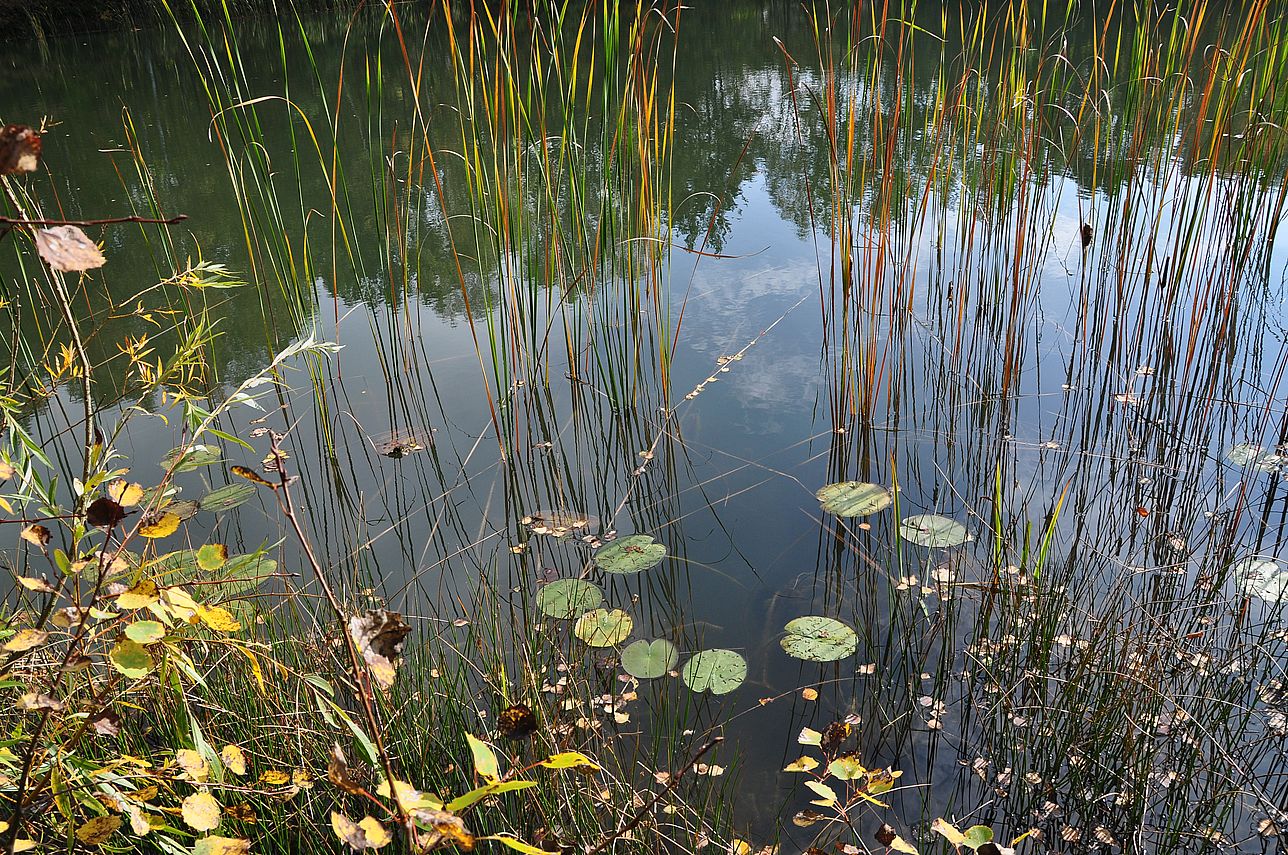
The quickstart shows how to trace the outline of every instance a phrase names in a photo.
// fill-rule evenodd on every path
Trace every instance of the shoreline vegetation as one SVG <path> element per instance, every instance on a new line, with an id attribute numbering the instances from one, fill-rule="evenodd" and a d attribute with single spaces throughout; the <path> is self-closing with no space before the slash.
<path id="1" fill-rule="evenodd" d="M 749 83 L 689 41 L 711 32 L 713 12 L 672 2 L 606 3 L 283 5 L 268 27 L 259 2 L 130 4 L 0 3 L 0 20 L 37 34 L 156 25 L 169 29 L 201 141 L 205 199 L 231 210 L 228 232 L 196 239 L 211 210 L 177 210 L 128 91 L 117 145 L 98 149 L 122 187 L 117 207 L 71 218 L 74 164 L 91 146 L 34 115 L 1 117 L 0 357 L 0 851 L 154 851 L 190 855 L 324 851 L 704 852 L 708 855 L 1266 851 L 1288 832 L 1288 634 L 1281 481 L 1288 472 L 1287 345 L 1277 334 L 1287 267 L 1275 242 L 1288 201 L 1288 22 L 1261 0 L 1093 19 L 1071 5 L 995 4 L 969 11 L 745 3 L 714 24 L 764 37 Z M 758 183 L 809 254 L 781 306 L 736 306 L 736 336 L 695 348 L 711 267 L 755 258 L 729 237 L 748 208 L 736 188 Z M 794 325 L 818 378 L 809 431 L 781 448 L 744 453 L 736 399 L 720 398 Z M 692 92 L 690 63 L 709 63 L 711 86 Z M 735 279 L 748 305 L 767 269 Z M 722 148 L 703 134 L 735 114 Z M 375 407 L 390 430 L 378 434 L 359 419 Z M 781 542 L 753 539 L 750 528 L 792 532 Z"/>

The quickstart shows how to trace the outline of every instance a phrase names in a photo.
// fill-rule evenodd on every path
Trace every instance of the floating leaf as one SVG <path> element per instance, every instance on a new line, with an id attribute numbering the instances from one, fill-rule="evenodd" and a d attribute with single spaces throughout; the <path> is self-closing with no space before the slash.
<path id="1" fill-rule="evenodd" d="M 184 821 L 188 826 L 197 831 L 208 831 L 218 827 L 222 811 L 219 802 L 207 792 L 199 792 L 188 796 L 182 803 L 182 813 Z"/>
<path id="2" fill-rule="evenodd" d="M 544 614 L 557 619 L 573 619 L 592 609 L 598 608 L 604 600 L 601 588 L 587 581 L 578 579 L 562 579 L 550 583 L 541 588 L 536 597 L 537 606 Z"/>
<path id="3" fill-rule="evenodd" d="M 250 851 L 250 840 L 241 838 L 230 838 L 211 835 L 201 838 L 195 842 L 193 849 L 193 855 L 247 855 Z"/>
<path id="4" fill-rule="evenodd" d="M 622 574 L 636 573 L 654 567 L 666 557 L 666 547 L 647 535 L 631 535 L 614 541 L 603 547 L 594 554 L 594 563 L 602 570 L 609 573 Z"/>
<path id="5" fill-rule="evenodd" d="M 580 616 L 574 626 L 574 634 L 583 641 L 593 647 L 607 647 L 619 644 L 629 636 L 633 627 L 633 621 L 627 613 L 618 609 L 608 610 L 599 607 Z"/>
<path id="6" fill-rule="evenodd" d="M 79 227 L 71 225 L 63 225 L 39 229 L 35 233 L 35 241 L 38 253 L 43 260 L 54 270 L 60 272 L 79 272 L 97 268 L 105 264 L 106 260 L 98 246 Z"/>
<path id="7" fill-rule="evenodd" d="M 1270 603 L 1276 603 L 1288 596 L 1288 572 L 1278 561 L 1262 556 L 1250 556 L 1236 563 L 1231 570 L 1232 575 L 1238 585 L 1246 594 L 1258 597 Z"/>
<path id="8" fill-rule="evenodd" d="M 163 468 L 177 472 L 184 472 L 193 471 L 201 467 L 219 463 L 222 459 L 222 451 L 216 446 L 198 444 L 190 447 L 179 447 L 171 450 L 164 457 L 161 464 Z"/>
<path id="9" fill-rule="evenodd" d="M 858 641 L 855 631 L 847 625 L 835 619 L 819 616 L 807 616 L 793 619 L 785 627 L 786 634 L 781 640 L 781 646 L 790 656 L 816 662 L 828 662 L 840 660 L 855 653 Z"/>
<path id="10" fill-rule="evenodd" d="M 127 638 L 119 641 L 114 645 L 109 654 L 109 659 L 114 667 L 125 676 L 131 679 L 140 679 L 152 670 L 155 664 L 152 656 L 143 645 Z"/>
<path id="11" fill-rule="evenodd" d="M 39 163 L 42 147 L 41 136 L 39 132 L 25 125 L 11 124 L 0 129 L 0 175 L 10 175 L 35 171 Z"/>
<path id="12" fill-rule="evenodd" d="M 120 817 L 111 815 L 92 818 L 76 829 L 75 836 L 83 845 L 96 847 L 102 845 L 122 824 Z"/>
<path id="13" fill-rule="evenodd" d="M 159 642 L 165 635 L 165 626 L 158 621 L 150 620 L 141 620 L 125 625 L 125 635 L 131 640 L 145 645 Z"/>
<path id="14" fill-rule="evenodd" d="M 382 609 L 372 609 L 350 619 L 348 625 L 350 636 L 367 663 L 373 676 L 382 688 L 389 689 L 394 682 L 398 657 L 402 650 L 406 636 L 411 632 L 411 627 L 404 622 L 400 614 Z"/>
<path id="15" fill-rule="evenodd" d="M 254 484 L 240 482 L 227 485 L 211 491 L 198 501 L 201 510 L 216 513 L 227 511 L 237 507 L 246 502 L 256 494 L 256 488 Z"/>
<path id="16" fill-rule="evenodd" d="M 621 663 L 624 670 L 629 674 L 640 679 L 650 679 L 660 677 L 675 667 L 678 661 L 678 652 L 674 644 L 664 639 L 651 640 L 640 639 L 627 646 L 622 652 Z"/>
<path id="17" fill-rule="evenodd" d="M 933 514 L 921 514 L 907 517 L 903 519 L 899 528 L 899 536 L 908 542 L 927 547 L 950 547 L 959 545 L 973 539 L 964 525 L 946 517 Z"/>
<path id="18" fill-rule="evenodd" d="M 695 692 L 709 691 L 713 694 L 720 695 L 733 691 L 744 681 L 747 675 L 747 663 L 741 655 L 734 651 L 726 649 L 713 649 L 698 652 L 684 665 L 681 675 L 686 685 Z"/>
<path id="19" fill-rule="evenodd" d="M 820 502 L 823 510 L 841 517 L 862 517 L 881 511 L 892 504 L 893 497 L 890 491 L 880 485 L 856 481 L 846 481 L 827 485 L 816 492 L 816 497 Z"/>

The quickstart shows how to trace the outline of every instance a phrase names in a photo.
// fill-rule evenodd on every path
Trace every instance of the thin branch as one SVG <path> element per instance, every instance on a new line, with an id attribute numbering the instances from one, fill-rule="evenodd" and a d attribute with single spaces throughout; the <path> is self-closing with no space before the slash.
<path id="1" fill-rule="evenodd" d="M 43 227 L 64 226 L 68 225 L 82 227 L 130 223 L 174 225 L 188 219 L 188 215 L 182 214 L 166 219 L 151 218 L 136 216 L 128 216 L 111 218 L 84 220 L 56 220 L 13 218 L 0 216 L 0 225 L 17 226 L 36 226 Z"/>

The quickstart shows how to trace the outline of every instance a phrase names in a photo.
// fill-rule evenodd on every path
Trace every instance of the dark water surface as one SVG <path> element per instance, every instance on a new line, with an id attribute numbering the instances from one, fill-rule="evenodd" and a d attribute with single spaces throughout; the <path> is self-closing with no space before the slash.
<path id="1" fill-rule="evenodd" d="M 881 817 L 912 838 L 936 815 L 992 825 L 1002 841 L 1039 826 L 1048 836 L 1032 851 L 1087 851 L 1098 828 L 1133 851 L 1202 850 L 1215 828 L 1222 848 L 1262 851 L 1256 825 L 1285 803 L 1284 626 L 1278 605 L 1247 593 L 1230 568 L 1249 554 L 1285 561 L 1283 466 L 1267 456 L 1285 439 L 1285 250 L 1271 240 L 1283 217 L 1283 147 L 1239 151 L 1246 136 L 1282 134 L 1284 115 L 1237 119 L 1215 136 L 1183 125 L 1202 94 L 1195 90 L 1172 133 L 1130 133 L 1144 96 L 1126 80 L 1107 89 L 1101 141 L 1069 142 L 1074 124 L 1052 114 L 1028 153 L 989 151 L 1011 137 L 978 131 L 972 152 L 941 143 L 934 130 L 961 52 L 929 33 L 882 57 L 879 85 L 843 73 L 839 91 L 905 111 L 893 139 L 860 133 L 862 166 L 837 204 L 830 177 L 823 73 L 808 16 L 794 4 L 698 3 L 684 14 L 675 62 L 675 113 L 660 288 L 635 307 L 627 250 L 598 288 L 541 287 L 544 234 L 533 227 L 502 266 L 486 244 L 462 285 L 442 223 L 475 211 L 461 165 L 457 101 L 441 30 L 430 27 L 422 97 L 444 193 L 406 160 L 410 95 L 389 30 L 367 21 L 345 42 L 345 20 L 306 20 L 313 67 L 294 21 L 248 21 L 238 28 L 242 99 L 255 102 L 268 164 L 290 234 L 278 245 L 271 222 L 247 219 L 232 188 L 256 198 L 247 151 L 232 147 L 245 173 L 229 170 L 193 57 L 173 31 L 105 33 L 55 40 L 4 59 L 0 119 L 51 122 L 38 195 L 72 217 L 187 213 L 166 244 L 153 227 L 94 230 L 110 261 L 82 294 L 86 313 L 144 290 L 191 256 L 225 264 L 260 286 L 206 296 L 219 325 L 217 380 L 226 391 L 264 366 L 284 343 L 311 331 L 344 347 L 328 364 L 287 375 L 294 392 L 268 424 L 293 427 L 288 443 L 320 549 L 356 598 L 365 591 L 444 633 L 481 577 L 513 595 L 516 613 L 569 645 L 531 603 L 541 579 L 582 574 L 590 548 L 529 533 L 521 519 L 546 508 L 594 514 L 608 531 L 652 534 L 671 557 L 638 577 L 589 576 L 635 618 L 635 637 L 671 638 L 683 652 L 730 647 L 748 660 L 748 681 L 728 696 L 691 695 L 674 676 L 642 685 L 624 732 L 677 767 L 709 727 L 721 728 L 738 829 L 757 844 L 781 832 L 785 851 L 800 851 L 816 832 L 785 821 L 809 801 L 799 777 L 778 771 L 801 753 L 795 734 L 857 713 L 860 760 L 903 770 L 902 788 L 858 823 L 865 841 Z M 843 479 L 898 486 L 898 515 L 937 513 L 965 524 L 974 539 L 947 550 L 896 542 L 894 510 L 848 521 L 821 512 L 814 491 Z M 778 644 L 786 621 L 808 613 L 837 617 L 859 630 L 858 653 L 832 665 L 795 661 Z M 267 543 L 287 569 L 300 567 L 271 505 L 255 502 L 218 521 L 195 519 L 242 552 Z M 327 180 L 308 133 L 322 137 L 335 114 L 349 244 L 334 239 Z M 160 419 L 137 419 L 124 439 L 138 475 L 180 437 Z M 542 333 L 495 351 L 488 340 L 516 293 L 537 294 L 527 316 Z M 1102 21 L 1089 17 L 1066 28 L 1068 66 L 1085 70 Z M 90 345 L 106 361 L 120 336 L 156 329 L 138 315 L 116 318 Z M 37 435 L 51 437 L 78 400 L 66 390 L 30 418 Z M 852 284 L 843 281 L 837 211 L 851 216 Z M 389 437 L 415 436 L 427 448 L 396 459 L 380 454 Z M 3 260 L 9 299 L 23 299 L 11 241 Z M 214 468 L 179 478 L 193 494 L 227 477 Z M 261 413 L 243 409 L 223 429 L 245 437 Z M 591 164 L 602 117 L 579 120 Z M 19 337 L 39 334 L 42 307 L 29 306 Z M 174 295 L 147 293 L 139 305 L 174 307 Z M 122 382 L 109 361 L 98 394 Z M 1213 14 L 1206 39 L 1232 40 Z M 664 375 L 660 328 L 672 342 Z M 306 295 L 301 313 L 281 285 Z M 335 95 L 342 55 L 349 84 Z M 1165 727 L 1179 714 L 1202 725 Z M 1203 152 L 1225 139 L 1218 163 Z M 390 240 L 394 220 L 411 238 Z"/>

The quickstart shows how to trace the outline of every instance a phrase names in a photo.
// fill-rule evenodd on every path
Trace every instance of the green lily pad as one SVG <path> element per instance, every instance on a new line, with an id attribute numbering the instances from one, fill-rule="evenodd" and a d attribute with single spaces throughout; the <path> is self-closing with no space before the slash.
<path id="1" fill-rule="evenodd" d="M 1270 603 L 1276 603 L 1288 596 L 1288 571 L 1278 561 L 1262 556 L 1250 556 L 1238 562 L 1232 567 L 1231 572 L 1238 585 L 1246 594 L 1258 597 Z"/>
<path id="2" fill-rule="evenodd" d="M 212 465 L 222 460 L 222 452 L 219 447 L 198 444 L 187 448 L 181 447 L 173 449 L 165 455 L 161 464 L 163 468 L 172 469 L 176 472 L 188 472 L 204 466 Z"/>
<path id="3" fill-rule="evenodd" d="M 627 613 L 618 609 L 611 610 L 598 608 L 581 615 L 574 626 L 574 634 L 591 647 L 606 647 L 618 645 L 629 636 L 633 627 L 633 621 Z"/>
<path id="4" fill-rule="evenodd" d="M 601 589 L 592 583 L 578 579 L 561 579 L 550 583 L 541 588 L 536 597 L 537 606 L 545 614 L 550 617 L 563 620 L 573 619 L 601 605 L 604 599 Z"/>
<path id="5" fill-rule="evenodd" d="M 821 502 L 822 510 L 843 517 L 860 517 L 869 515 L 884 509 L 892 504 L 893 497 L 890 491 L 880 485 L 856 481 L 846 481 L 827 485 L 816 492 L 816 498 Z"/>
<path id="6" fill-rule="evenodd" d="M 899 528 L 899 536 L 909 542 L 926 547 L 950 547 L 960 545 L 973 539 L 964 525 L 946 517 L 933 514 L 921 514 L 907 517 L 903 519 Z"/>
<path id="7" fill-rule="evenodd" d="M 621 663 L 624 670 L 629 674 L 640 679 L 650 679 L 660 677 L 675 667 L 678 661 L 678 652 L 674 644 L 664 639 L 651 641 L 640 639 L 627 646 L 622 652 Z"/>
<path id="8" fill-rule="evenodd" d="M 747 675 L 747 664 L 744 658 L 734 651 L 726 649 L 713 649 L 698 652 L 683 667 L 681 675 L 686 685 L 695 692 L 709 691 L 713 694 L 720 695 L 733 691 L 744 681 Z"/>
<path id="9" fill-rule="evenodd" d="M 666 547 L 647 535 L 631 535 L 611 542 L 596 552 L 594 556 L 594 563 L 602 570 L 609 573 L 624 574 L 636 573 L 656 566 L 667 556 Z"/>
<path id="10" fill-rule="evenodd" d="M 836 661 L 854 654 L 858 643 L 857 635 L 851 627 L 835 619 L 819 616 L 805 616 L 790 621 L 785 628 L 787 634 L 781 640 L 781 646 L 789 655 L 801 659 L 818 662 Z"/>
<path id="11" fill-rule="evenodd" d="M 254 496 L 257 490 L 257 485 L 248 482 L 230 484 L 207 493 L 198 503 L 201 510 L 216 513 L 230 510 L 244 503 Z"/>

